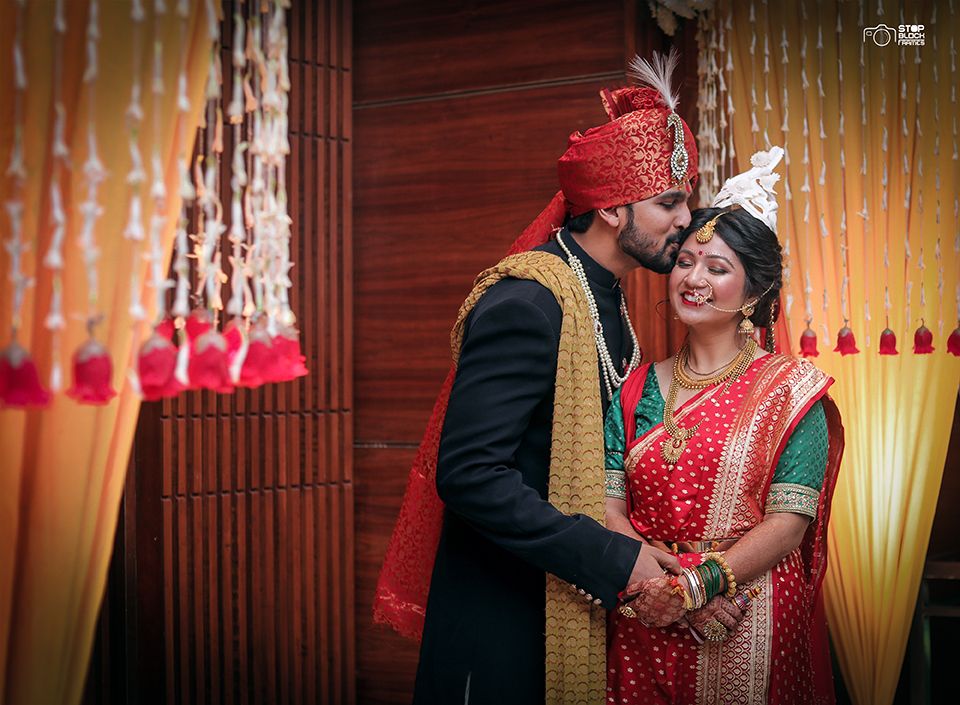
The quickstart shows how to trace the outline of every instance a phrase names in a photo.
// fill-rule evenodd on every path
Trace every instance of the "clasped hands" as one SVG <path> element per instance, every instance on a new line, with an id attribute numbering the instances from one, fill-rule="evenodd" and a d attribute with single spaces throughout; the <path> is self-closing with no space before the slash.
<path id="1" fill-rule="evenodd" d="M 642 548 L 631 576 L 631 582 L 621 594 L 622 604 L 619 611 L 626 616 L 638 618 L 645 626 L 664 627 L 677 622 L 686 623 L 699 640 L 721 641 L 734 631 L 744 616 L 743 611 L 730 599 L 721 595 L 714 596 L 703 606 L 698 609 L 692 609 L 689 594 L 690 588 L 675 555 L 646 543 Z"/>

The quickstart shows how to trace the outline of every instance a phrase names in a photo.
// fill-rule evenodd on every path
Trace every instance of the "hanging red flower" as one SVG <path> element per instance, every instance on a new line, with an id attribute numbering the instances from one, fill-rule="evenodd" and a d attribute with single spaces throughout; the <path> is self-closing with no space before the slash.
<path id="1" fill-rule="evenodd" d="M 154 332 L 160 335 L 169 341 L 173 341 L 175 330 L 175 324 L 173 319 L 169 317 L 165 317 L 161 322 L 154 327 Z"/>
<path id="2" fill-rule="evenodd" d="M 255 326 L 250 332 L 248 347 L 239 378 L 238 385 L 246 387 L 256 387 L 273 380 L 278 373 L 276 369 L 279 358 L 275 350 L 270 337 L 265 330 Z"/>
<path id="3" fill-rule="evenodd" d="M 226 326 L 223 333 L 223 337 L 227 346 L 227 351 L 228 361 L 232 366 L 233 360 L 243 345 L 245 335 L 243 328 L 242 321 L 237 319 L 232 319 Z"/>
<path id="4" fill-rule="evenodd" d="M 213 327 L 212 317 L 209 312 L 204 309 L 194 309 L 187 318 L 185 323 L 186 333 L 191 341 L 197 340 L 201 336 Z"/>
<path id="5" fill-rule="evenodd" d="M 183 387 L 175 378 L 175 370 L 177 355 L 177 349 L 164 334 L 158 326 L 152 335 L 142 345 L 138 354 L 137 369 L 142 392 L 145 399 L 149 401 L 176 396 L 182 391 Z"/>
<path id="6" fill-rule="evenodd" d="M 110 401 L 117 393 L 112 387 L 111 381 L 112 375 L 112 362 L 106 348 L 98 342 L 91 338 L 81 345 L 73 355 L 73 384 L 66 392 L 68 396 L 83 404 L 102 405 Z"/>
<path id="7" fill-rule="evenodd" d="M 960 324 L 958 327 L 954 329 L 948 338 L 947 345 L 948 352 L 955 356 L 960 356 Z"/>
<path id="8" fill-rule="evenodd" d="M 23 408 L 30 407 L 42 407 L 48 405 L 52 395 L 40 383 L 37 369 L 28 352 L 14 340 L 0 352 L 0 406 Z"/>
<path id="9" fill-rule="evenodd" d="M 819 354 L 817 347 L 817 337 L 815 332 L 810 328 L 808 322 L 808 328 L 800 335 L 800 354 L 804 357 L 817 357 Z"/>
<path id="10" fill-rule="evenodd" d="M 887 328 L 880 334 L 879 353 L 881 355 L 898 355 L 898 352 L 896 348 L 897 341 L 895 333 L 891 329 Z"/>
<path id="11" fill-rule="evenodd" d="M 833 352 L 839 352 L 844 355 L 856 354 L 860 352 L 856 346 L 856 341 L 853 332 L 846 324 L 838 333 L 837 344 Z"/>
<path id="12" fill-rule="evenodd" d="M 211 329 L 192 340 L 188 368 L 188 373 L 191 389 L 208 389 L 221 393 L 228 393 L 233 391 L 233 385 L 229 372 L 227 353 L 227 343 L 219 332 Z"/>
<path id="13" fill-rule="evenodd" d="M 308 369 L 304 366 L 305 358 L 301 353 L 299 338 L 299 333 L 296 328 L 288 327 L 280 330 L 272 339 L 273 348 L 276 356 L 275 360 L 274 373 L 269 381 L 274 381 L 278 382 L 289 381 L 308 374 Z"/>
<path id="14" fill-rule="evenodd" d="M 915 333 L 914 338 L 914 354 L 929 354 L 934 352 L 932 332 L 922 324 Z"/>

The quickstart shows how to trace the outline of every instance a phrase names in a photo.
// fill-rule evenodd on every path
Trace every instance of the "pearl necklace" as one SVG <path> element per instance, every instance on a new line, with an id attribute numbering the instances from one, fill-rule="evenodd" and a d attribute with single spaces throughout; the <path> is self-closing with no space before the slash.
<path id="1" fill-rule="evenodd" d="M 627 325 L 633 348 L 632 356 L 622 376 L 618 373 L 607 347 L 597 305 L 582 263 L 570 250 L 562 240 L 560 231 L 556 231 L 556 241 L 566 255 L 570 266 L 585 293 L 590 313 L 594 323 L 594 332 L 603 380 L 608 400 L 612 400 L 614 391 L 620 387 L 631 372 L 639 366 L 642 355 L 635 331 L 630 320 L 625 299 L 621 288 L 620 295 L 620 312 Z"/>

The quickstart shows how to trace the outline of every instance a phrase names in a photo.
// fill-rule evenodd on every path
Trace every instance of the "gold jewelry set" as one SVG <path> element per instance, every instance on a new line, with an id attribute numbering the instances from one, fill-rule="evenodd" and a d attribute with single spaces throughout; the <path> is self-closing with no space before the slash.
<path id="1" fill-rule="evenodd" d="M 746 371 L 753 361 L 757 348 L 757 342 L 751 337 L 735 357 L 716 374 L 702 379 L 693 378 L 684 371 L 689 365 L 689 347 L 686 342 L 677 353 L 673 367 L 673 373 L 664 408 L 663 423 L 669 437 L 661 446 L 661 454 L 667 465 L 676 465 L 688 442 L 697 432 L 702 421 L 698 421 L 695 425 L 686 428 L 679 425 L 674 417 L 677 395 L 680 387 L 690 390 L 701 390 L 719 383 L 727 382 L 723 392 L 728 391 L 733 382 Z"/>

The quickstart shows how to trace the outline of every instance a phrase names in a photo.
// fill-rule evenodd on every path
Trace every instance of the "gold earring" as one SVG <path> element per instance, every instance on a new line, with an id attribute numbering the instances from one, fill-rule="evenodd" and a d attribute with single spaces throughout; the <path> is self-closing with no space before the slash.
<path id="1" fill-rule="evenodd" d="M 755 327 L 750 317 L 755 313 L 754 304 L 745 304 L 740 310 L 744 317 L 738 326 L 738 332 L 742 335 L 752 335 L 754 331 Z"/>

